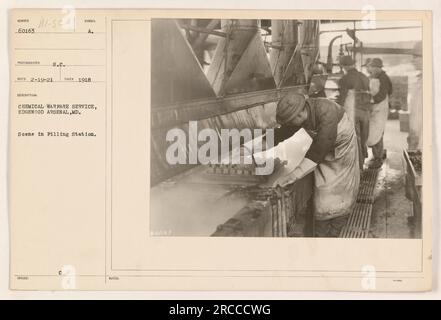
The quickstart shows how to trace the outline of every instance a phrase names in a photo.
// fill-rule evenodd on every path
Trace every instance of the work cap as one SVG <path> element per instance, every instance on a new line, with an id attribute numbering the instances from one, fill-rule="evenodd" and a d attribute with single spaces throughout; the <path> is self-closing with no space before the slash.
<path id="1" fill-rule="evenodd" d="M 276 121 L 280 124 L 284 124 L 288 123 L 297 116 L 298 113 L 302 111 L 306 103 L 306 99 L 304 95 L 297 93 L 293 92 L 289 92 L 279 100 L 277 107 L 276 114 Z"/>
<path id="2" fill-rule="evenodd" d="M 319 75 L 323 74 L 324 72 L 323 67 L 319 64 L 315 64 L 312 69 L 311 73 L 314 75 L 318 74 Z"/>
<path id="3" fill-rule="evenodd" d="M 355 62 L 351 56 L 341 56 L 339 62 L 340 60 L 340 65 L 343 66 L 351 66 L 355 64 Z"/>
<path id="4" fill-rule="evenodd" d="M 374 58 L 370 61 L 369 66 L 374 67 L 382 68 L 383 67 L 383 63 L 381 59 L 379 58 Z"/>

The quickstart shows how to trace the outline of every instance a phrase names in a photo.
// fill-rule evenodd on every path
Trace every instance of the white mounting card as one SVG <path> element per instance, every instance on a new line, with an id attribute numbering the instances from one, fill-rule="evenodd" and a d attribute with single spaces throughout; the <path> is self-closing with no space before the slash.
<path id="1" fill-rule="evenodd" d="M 394 223 L 403 223 L 404 215 L 392 215 L 377 206 L 388 193 L 380 193 L 373 213 L 386 228 L 371 226 L 371 232 L 383 232 L 379 238 L 344 238 L 260 236 L 269 226 L 271 202 L 269 198 L 246 200 L 253 195 L 248 185 L 240 185 L 242 169 L 220 167 L 231 175 L 229 185 L 213 178 L 212 184 L 184 183 L 186 175 L 204 174 L 191 162 L 172 164 L 173 160 L 186 160 L 187 151 L 196 147 L 199 162 L 205 156 L 203 146 L 208 140 L 217 141 L 222 129 L 237 130 L 268 128 L 275 116 L 275 105 L 282 95 L 292 90 L 308 92 L 307 76 L 316 71 L 314 62 L 326 66 L 329 42 L 341 31 L 343 48 L 350 50 L 354 43 L 346 33 L 347 28 L 363 29 L 364 14 L 360 11 L 292 10 L 181 10 L 115 9 L 14 9 L 9 12 L 10 101 L 9 156 L 10 288 L 16 290 L 331 290 L 364 291 L 426 291 L 431 289 L 432 227 L 432 23 L 430 11 L 376 11 L 376 31 L 357 30 L 356 34 L 370 50 L 381 53 L 384 48 L 405 58 L 409 69 L 397 69 L 397 59 L 383 58 L 384 70 L 392 76 L 401 76 L 408 71 L 416 75 L 413 64 L 418 58 L 413 43 L 420 42 L 422 46 L 421 72 L 407 83 L 420 83 L 425 95 L 413 95 L 421 98 L 419 118 L 410 110 L 401 112 L 400 119 L 387 121 L 384 142 L 389 151 L 378 179 L 403 178 L 409 173 L 402 165 L 409 132 L 400 131 L 400 124 L 420 129 L 422 161 L 421 184 L 413 183 L 413 200 L 407 199 L 404 188 L 394 197 L 407 205 L 420 204 L 420 235 L 392 234 Z M 263 73 L 252 63 L 247 64 L 247 81 L 222 93 L 211 89 L 205 78 L 219 38 L 224 43 L 226 58 L 217 79 L 226 83 L 243 53 L 267 59 Z M 176 210 L 173 221 L 191 231 L 196 222 L 201 230 L 206 223 L 214 221 L 223 236 L 175 236 L 167 230 L 151 230 L 156 209 L 150 206 L 153 194 L 162 194 Z M 277 60 L 277 50 L 295 45 L 287 35 L 271 40 L 271 27 L 288 32 L 282 25 L 296 26 L 305 54 L 315 45 L 321 54 L 300 61 L 279 88 L 270 73 L 284 69 L 273 65 L 292 61 L 287 55 Z M 314 183 L 306 179 L 301 181 L 290 204 L 294 212 L 285 227 L 312 209 Z M 303 130 L 285 142 L 288 166 L 297 166 L 313 141 Z M 200 140 L 165 154 L 176 138 Z M 400 42 L 401 46 L 388 47 L 387 40 L 378 45 L 379 34 Z M 339 66 L 335 65 L 326 83 L 338 83 Z M 198 207 L 197 222 L 181 213 Z M 220 222 L 209 215 L 222 210 L 230 210 Z M 359 70 L 365 58 L 377 56 L 365 54 L 361 62 L 357 46 L 354 52 Z M 196 197 L 171 197 L 174 191 L 184 190 Z M 167 71 L 170 65 L 180 65 L 182 73 Z M 335 64 L 339 50 L 334 46 L 330 62 Z M 197 199 L 201 194 L 209 205 L 200 208 Z M 164 19 L 176 20 L 158 29 Z M 197 133 L 191 132 L 192 121 L 197 122 Z M 333 95 L 336 89 L 325 87 L 326 94 Z M 391 143 L 391 131 L 401 143 Z M 300 23 L 282 24 L 287 20 L 295 20 Z M 248 47 L 251 40 L 263 42 Z M 204 86 L 192 85 L 193 79 Z M 158 41 L 168 36 L 170 41 Z"/>

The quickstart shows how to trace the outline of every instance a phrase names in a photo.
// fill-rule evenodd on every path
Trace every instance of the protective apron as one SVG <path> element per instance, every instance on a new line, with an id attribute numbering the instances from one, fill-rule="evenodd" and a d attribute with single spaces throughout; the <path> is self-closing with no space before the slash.
<path id="1" fill-rule="evenodd" d="M 315 183 L 314 197 L 315 215 L 316 220 L 326 220 L 346 215 L 350 213 L 355 202 L 359 188 L 360 176 L 358 154 L 358 145 L 353 122 L 349 120 L 349 116 L 345 113 L 338 124 L 336 141 L 334 151 L 329 152 L 321 163 L 314 169 Z"/>
<path id="2" fill-rule="evenodd" d="M 369 130 L 369 135 L 366 144 L 370 147 L 374 146 L 379 142 L 383 135 L 389 111 L 389 99 L 387 95 L 384 100 L 379 103 L 373 105 L 371 111 L 370 115 Z M 370 90 L 373 97 L 378 91 L 379 89 L 379 79 L 370 79 Z"/>

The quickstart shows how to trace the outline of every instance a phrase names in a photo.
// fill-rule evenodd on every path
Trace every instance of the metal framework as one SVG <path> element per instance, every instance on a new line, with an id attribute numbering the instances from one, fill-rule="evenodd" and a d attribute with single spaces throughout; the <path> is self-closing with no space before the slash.
<path id="1" fill-rule="evenodd" d="M 157 183 L 188 168 L 188 166 L 170 167 L 165 160 L 166 145 L 164 136 L 169 128 L 180 128 L 186 132 L 188 120 L 199 121 L 202 128 L 210 127 L 216 129 L 272 127 L 275 123 L 274 104 L 285 93 L 292 90 L 306 93 L 312 67 L 316 63 L 318 52 L 319 21 L 307 20 L 303 21 L 287 20 L 272 21 L 272 30 L 274 46 L 268 55 L 260 31 L 260 20 L 220 20 L 221 30 L 215 29 L 219 25 L 219 20 L 208 20 L 199 25 L 197 20 L 180 22 L 169 19 L 154 19 L 152 23 L 152 75 L 151 134 L 152 184 Z M 205 74 L 201 64 L 202 50 L 209 35 L 218 39 L 209 67 Z M 267 116 L 270 108 L 273 116 Z"/>

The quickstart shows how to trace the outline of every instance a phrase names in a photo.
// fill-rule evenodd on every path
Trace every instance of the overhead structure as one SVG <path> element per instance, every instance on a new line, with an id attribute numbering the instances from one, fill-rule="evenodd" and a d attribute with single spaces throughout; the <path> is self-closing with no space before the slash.
<path id="1" fill-rule="evenodd" d="M 209 68 L 207 76 L 217 95 L 222 96 L 230 94 L 248 92 L 276 88 L 271 69 L 261 37 L 258 20 L 222 20 L 222 30 L 227 34 L 227 38 L 220 38 L 214 54 L 213 60 Z"/>
<path id="2" fill-rule="evenodd" d="M 276 68 L 271 66 L 260 31 L 260 20 L 220 20 L 221 30 L 216 29 L 220 21 L 207 20 L 200 23 L 196 20 L 180 21 L 169 19 L 153 19 L 152 24 L 152 53 L 151 148 L 151 184 L 153 185 L 189 169 L 193 165 L 169 165 L 166 160 L 167 143 L 165 137 L 169 129 L 179 128 L 188 134 L 188 121 L 197 121 L 198 128 L 212 128 L 218 132 L 222 129 L 267 128 L 275 125 L 275 104 L 286 91 L 307 92 L 307 79 L 310 79 L 310 64 L 314 62 L 314 54 L 310 55 L 311 48 L 318 36 L 318 25 L 307 22 L 297 35 L 298 21 L 281 21 L 279 26 L 275 24 L 272 28 L 290 30 L 282 33 L 281 46 L 274 42 L 272 50 L 283 52 L 283 59 L 278 60 Z M 213 40 L 206 35 L 217 38 L 217 44 L 208 69 L 205 74 L 201 62 L 209 38 L 211 48 Z M 298 44 L 297 38 L 304 42 L 305 46 Z M 274 56 L 276 51 L 272 51 L 269 56 Z M 188 145 L 185 151 L 189 154 Z"/>
<path id="3" fill-rule="evenodd" d="M 154 19 L 152 22 L 152 33 L 151 96 L 151 115 L 156 114 L 162 110 L 166 110 L 168 105 L 176 105 L 177 102 L 188 101 L 204 98 L 208 99 L 216 96 L 188 42 L 182 33 L 176 21 L 171 19 Z M 163 127 L 159 128 L 153 127 L 151 134 L 151 183 L 156 183 L 186 170 L 192 166 L 187 165 L 171 166 L 166 160 L 166 151 L 168 146 L 165 138 L 167 131 L 172 127 Z M 188 130 L 184 122 L 178 122 L 174 127 L 182 129 L 187 132 Z M 152 118 L 152 125 L 157 124 L 157 119 Z M 178 108 L 172 112 L 179 112 Z"/>
<path id="4" fill-rule="evenodd" d="M 318 62 L 319 48 L 319 21 L 315 20 L 272 20 L 272 37 L 270 59 L 275 80 L 278 87 L 282 87 L 308 84 L 311 80 L 313 67 Z"/>
<path id="5" fill-rule="evenodd" d="M 298 27 L 299 21 L 295 20 L 271 20 L 271 44 L 269 44 L 270 48 L 270 62 L 275 81 L 278 87 L 280 87 L 286 74 L 285 72 L 298 44 Z M 291 84 L 298 83 L 294 79 Z"/>
<path id="6" fill-rule="evenodd" d="M 164 106 L 183 101 L 195 99 L 213 97 L 215 94 L 189 44 L 181 32 L 176 21 L 171 19 L 154 19 L 152 22 L 152 30 L 151 83 L 152 107 Z"/>
<path id="7" fill-rule="evenodd" d="M 299 41 L 304 74 L 306 83 L 309 83 L 312 75 L 312 71 L 314 64 L 318 61 L 319 51 L 319 20 L 302 20 L 299 26 Z"/>
<path id="8" fill-rule="evenodd" d="M 186 38 L 192 48 L 194 53 L 201 65 L 203 67 L 209 63 L 205 61 L 204 53 L 211 50 L 213 45 L 213 40 L 208 40 L 210 36 L 225 36 L 225 34 L 216 30 L 220 24 L 220 19 L 182 19 L 178 22 L 180 27 L 185 30 Z"/>

